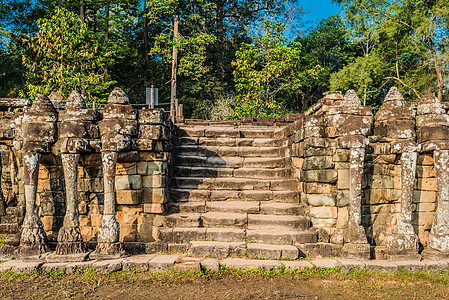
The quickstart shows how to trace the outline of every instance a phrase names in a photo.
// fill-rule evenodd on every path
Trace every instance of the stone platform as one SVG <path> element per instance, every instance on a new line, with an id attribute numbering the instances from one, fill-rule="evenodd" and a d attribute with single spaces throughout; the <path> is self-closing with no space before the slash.
<path id="1" fill-rule="evenodd" d="M 58 272 L 70 274 L 81 272 L 91 269 L 96 272 L 103 273 L 108 273 L 120 271 L 157 272 L 173 271 L 178 272 L 201 272 L 202 270 L 217 271 L 223 266 L 232 269 L 238 269 L 246 271 L 252 270 L 281 271 L 293 271 L 320 268 L 340 268 L 340 272 L 346 272 L 363 269 L 375 271 L 388 272 L 404 271 L 411 272 L 431 272 L 435 273 L 447 271 L 449 264 L 449 260 L 433 261 L 429 260 L 417 261 L 404 261 L 370 260 L 354 260 L 335 258 L 308 260 L 266 260 L 239 258 L 230 258 L 222 259 L 191 257 L 183 255 L 165 255 L 147 254 L 107 260 L 94 260 L 79 262 L 62 261 L 56 263 L 46 262 L 46 256 L 32 260 L 10 260 L 0 264 L 0 272 L 10 271 L 14 273 L 35 273 Z"/>

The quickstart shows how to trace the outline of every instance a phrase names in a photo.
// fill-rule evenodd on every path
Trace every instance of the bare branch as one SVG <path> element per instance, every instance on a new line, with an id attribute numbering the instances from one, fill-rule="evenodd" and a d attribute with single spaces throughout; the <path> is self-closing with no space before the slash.
<path id="1" fill-rule="evenodd" d="M 418 98 L 419 100 L 422 97 L 416 89 L 409 85 L 408 85 L 399 78 L 395 77 L 385 77 L 385 79 L 392 79 L 396 80 L 402 84 L 403 86 L 408 88 L 412 90 Z"/>

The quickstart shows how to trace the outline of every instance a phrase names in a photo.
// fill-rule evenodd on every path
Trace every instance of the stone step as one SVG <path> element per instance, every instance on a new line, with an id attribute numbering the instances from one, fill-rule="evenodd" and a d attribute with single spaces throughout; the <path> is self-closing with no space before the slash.
<path id="1" fill-rule="evenodd" d="M 240 131 L 240 137 L 245 138 L 276 138 L 276 134 L 279 129 L 264 129 L 246 128 L 241 128 Z"/>
<path id="2" fill-rule="evenodd" d="M 207 212 L 202 214 L 198 213 L 175 213 L 166 215 L 166 222 L 168 227 L 221 227 L 244 228 L 260 230 L 307 230 L 310 226 L 310 220 L 303 216 L 266 215 L 239 213 Z"/>
<path id="3" fill-rule="evenodd" d="M 185 189 L 219 190 L 239 190 L 237 191 L 251 190 L 286 191 L 298 191 L 298 182 L 294 179 L 278 179 L 268 180 L 248 178 L 236 178 L 232 177 L 228 178 L 193 177 L 192 177 L 172 177 L 170 186 Z"/>
<path id="4" fill-rule="evenodd" d="M 170 214 L 165 216 L 166 222 L 168 227 L 199 227 L 202 225 L 201 222 L 201 214 L 197 213 L 173 213 L 175 214 Z"/>
<path id="5" fill-rule="evenodd" d="M 251 213 L 255 214 L 259 213 L 260 209 L 260 201 L 217 201 L 213 202 L 206 202 L 206 212 L 217 212 L 238 213 Z"/>
<path id="6" fill-rule="evenodd" d="M 178 155 L 175 157 L 176 165 L 181 166 L 205 167 L 212 168 L 271 168 L 283 168 L 290 165 L 289 163 L 289 159 L 284 157 L 264 158 L 258 157 L 254 158 L 250 157 L 246 158 L 240 157 L 220 157 L 218 156 L 210 157 L 192 156 L 182 155 Z"/>
<path id="7" fill-rule="evenodd" d="M 176 187 L 169 190 L 171 202 L 195 202 L 218 201 L 272 201 L 284 203 L 299 203 L 299 193 L 296 191 L 282 191 L 260 190 L 234 190 L 218 189 L 213 190 L 193 188 L 180 188 Z"/>
<path id="8" fill-rule="evenodd" d="M 215 168 L 201 167 L 181 166 L 177 166 L 175 167 L 174 168 L 174 176 L 183 177 L 233 177 L 233 174 L 235 169 L 233 168 Z"/>
<path id="9" fill-rule="evenodd" d="M 242 228 L 246 228 L 248 220 L 248 215 L 244 213 L 234 213 L 212 212 L 208 212 L 201 215 L 202 223 L 204 227 L 221 227 Z"/>
<path id="10" fill-rule="evenodd" d="M 243 157 L 281 157 L 286 155 L 286 147 L 255 147 L 239 146 L 241 147 L 233 146 L 214 146 L 192 145 L 181 145 L 177 147 L 177 151 L 179 155 L 209 157 L 223 156 L 228 157 L 236 156 Z"/>
<path id="11" fill-rule="evenodd" d="M 252 230 L 240 228 L 208 227 L 195 228 L 191 227 L 176 227 L 174 228 L 158 228 L 159 232 L 158 237 L 161 242 L 170 243 L 187 243 L 191 241 L 199 241 L 206 240 L 213 241 L 236 242 L 258 243 L 267 244 L 288 245 L 292 245 L 316 243 L 318 239 L 316 231 L 308 230 L 304 231 L 286 230 Z"/>
<path id="12" fill-rule="evenodd" d="M 187 243 L 191 241 L 201 241 L 205 240 L 214 241 L 237 242 L 245 242 L 245 229 L 229 228 L 202 228 L 159 228 L 159 232 L 158 237 L 161 242 L 170 243 Z"/>
<path id="13" fill-rule="evenodd" d="M 205 202 L 175 202 L 167 204 L 168 211 L 171 213 L 202 213 L 206 212 L 206 207 Z"/>
<path id="14" fill-rule="evenodd" d="M 310 220 L 303 216 L 293 216 L 271 215 L 248 214 L 248 229 L 263 230 L 308 230 L 310 226 Z"/>
<path id="15" fill-rule="evenodd" d="M 265 259 L 295 259 L 299 258 L 300 252 L 297 247 L 290 245 L 273 245 L 269 244 L 247 243 L 246 256 L 250 258 Z"/>
<path id="16" fill-rule="evenodd" d="M 172 213 L 193 213 L 216 212 L 243 213 L 259 214 L 278 215 L 294 215 L 292 216 L 305 215 L 307 212 L 307 206 L 303 204 L 295 203 L 264 202 L 256 201 L 234 201 L 230 201 L 186 202 L 174 202 L 167 204 L 168 211 Z"/>
<path id="17" fill-rule="evenodd" d="M 284 143 L 282 140 L 261 138 L 213 138 L 199 137 L 196 141 L 197 144 L 205 146 L 216 146 L 239 147 L 275 147 L 283 145 Z M 181 143 L 185 142 L 182 138 Z"/>
<path id="18" fill-rule="evenodd" d="M 206 240 L 216 241 L 233 242 L 244 242 L 246 236 L 245 229 L 237 228 L 225 228 L 219 227 L 221 228 L 206 228 Z"/>
<path id="19" fill-rule="evenodd" d="M 282 129 L 270 127 L 263 128 L 259 127 L 248 128 L 250 127 L 239 127 L 237 128 L 233 126 L 219 126 L 215 127 L 211 126 L 204 127 L 200 126 L 181 126 L 179 129 L 180 136 L 187 137 L 199 137 L 222 138 L 267 138 L 271 139 L 275 138 L 276 133 Z"/>
<path id="20" fill-rule="evenodd" d="M 211 190 L 189 189 L 176 188 L 172 188 L 170 189 L 169 190 L 169 197 L 172 203 L 189 202 L 201 202 L 210 201 L 211 197 Z"/>
<path id="21" fill-rule="evenodd" d="M 206 228 L 200 228 L 178 227 L 173 228 L 158 228 L 158 238 L 160 242 L 169 243 L 187 243 L 191 241 L 201 241 L 206 239 Z"/>
<path id="22" fill-rule="evenodd" d="M 255 178 L 259 179 L 272 178 L 291 178 L 293 172 L 291 168 L 237 168 L 239 169 L 234 169 L 233 176 L 236 178 Z"/>
<path id="23" fill-rule="evenodd" d="M 275 147 L 280 146 L 286 143 L 282 140 L 273 139 L 257 138 L 224 138 L 202 137 L 180 137 L 179 145 L 192 145 L 213 146 L 238 147 L 242 146 L 249 147 Z"/>
<path id="24" fill-rule="evenodd" d="M 212 257 L 223 258 L 239 256 L 244 256 L 246 253 L 246 246 L 245 242 L 230 242 L 208 241 L 190 241 L 189 246 L 188 255 L 196 257 Z"/>
<path id="25" fill-rule="evenodd" d="M 175 166 L 174 169 L 174 175 L 178 177 L 226 177 L 263 179 L 268 178 L 290 178 L 293 172 L 291 168 L 276 168 L 272 169 L 260 168 L 214 168 L 202 167 L 180 166 Z"/>
<path id="26" fill-rule="evenodd" d="M 278 230 L 252 230 L 246 229 L 246 241 L 250 243 L 278 244 L 284 244 L 286 245 L 291 244 L 317 243 L 318 238 L 316 231 L 307 230 L 303 231 L 285 230 L 280 231 Z"/>
<path id="27" fill-rule="evenodd" d="M 301 253 L 296 246 L 288 245 L 278 245 L 260 244 L 252 243 L 246 244 L 243 242 L 231 242 L 209 241 L 190 241 L 188 248 L 188 255 L 196 257 L 214 257 L 221 258 L 246 256 L 251 258 L 266 259 L 297 259 Z"/>
<path id="28" fill-rule="evenodd" d="M 296 216 L 301 215 L 305 215 L 307 211 L 307 206 L 303 204 L 297 203 L 290 203 L 268 202 L 261 202 L 260 207 L 260 214 L 275 215 L 294 215 Z"/>
<path id="29" fill-rule="evenodd" d="M 290 160 L 287 158 L 245 158 L 242 167 L 251 168 L 281 168 L 283 167 L 290 166 Z"/>

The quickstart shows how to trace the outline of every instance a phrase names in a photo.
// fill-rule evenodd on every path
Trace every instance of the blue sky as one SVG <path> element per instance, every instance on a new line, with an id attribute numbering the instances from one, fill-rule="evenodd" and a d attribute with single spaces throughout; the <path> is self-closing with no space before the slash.
<path id="1" fill-rule="evenodd" d="M 312 26 L 317 25 L 320 20 L 328 17 L 334 15 L 340 14 L 340 10 L 339 6 L 335 4 L 330 0 L 308 0 L 306 1 L 302 1 L 301 5 L 302 5 L 304 9 L 309 12 L 304 16 L 304 21 L 310 21 Z"/>

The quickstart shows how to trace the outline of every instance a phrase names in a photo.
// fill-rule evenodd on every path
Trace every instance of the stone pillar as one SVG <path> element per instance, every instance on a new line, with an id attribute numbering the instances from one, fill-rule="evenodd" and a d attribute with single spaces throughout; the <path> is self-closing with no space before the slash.
<path id="1" fill-rule="evenodd" d="M 43 227 L 43 224 L 38 214 L 38 208 L 36 204 L 36 196 L 38 180 L 40 154 L 31 152 L 25 152 L 23 156 L 24 180 L 25 186 L 26 212 L 20 241 L 20 253 L 24 255 L 35 255 L 48 252 L 47 237 Z"/>
<path id="2" fill-rule="evenodd" d="M 40 153 L 47 153 L 51 152 L 51 146 L 55 141 L 57 113 L 53 105 L 47 97 L 43 95 L 38 95 L 30 108 L 25 110 L 23 120 L 23 148 L 22 146 L 24 177 L 26 210 L 20 242 L 19 255 L 38 255 L 48 251 L 47 238 L 41 221 L 38 214 L 38 209 L 36 205 L 36 194 L 38 182 L 39 164 Z"/>
<path id="3" fill-rule="evenodd" d="M 349 221 L 347 230 L 344 238 L 345 242 L 344 246 L 343 246 L 341 255 L 347 258 L 366 259 L 370 259 L 370 246 L 367 240 L 365 230 L 361 223 L 361 211 L 362 199 L 361 195 L 362 189 L 362 181 L 365 153 L 365 146 L 362 142 L 351 145 L 350 152 L 350 194 Z"/>
<path id="4" fill-rule="evenodd" d="M 386 240 L 387 254 L 388 259 L 395 260 L 420 260 L 421 257 L 418 253 L 419 248 L 418 241 L 419 241 L 418 237 L 415 233 L 412 224 L 412 204 L 415 181 L 417 154 L 416 150 L 414 151 L 403 152 L 401 155 L 401 213 L 397 223 L 393 230 L 392 234 L 388 235 Z"/>
<path id="5" fill-rule="evenodd" d="M 436 98 L 434 94 L 430 93 L 424 96 L 418 104 L 416 121 L 417 125 L 417 135 L 421 153 L 433 153 L 437 185 L 437 206 L 430 233 L 427 248 L 421 253 L 425 259 L 432 259 L 437 260 L 449 258 L 449 166 L 449 118 L 442 106 L 438 98 Z"/>
<path id="6" fill-rule="evenodd" d="M 62 227 L 59 232 L 58 237 L 58 242 L 56 250 L 56 255 L 75 254 L 87 252 L 87 249 L 83 240 L 79 227 L 79 218 L 77 210 L 77 185 L 79 154 L 65 153 L 61 154 L 63 167 L 66 192 L 66 211 Z"/>
<path id="7" fill-rule="evenodd" d="M 445 258 L 449 257 L 449 150 L 435 150 L 434 155 L 437 183 L 437 208 L 429 237 L 429 247 L 441 253 L 432 253 L 437 257 Z"/>
<path id="8" fill-rule="evenodd" d="M 366 137 L 371 133 L 372 127 L 372 113 L 370 108 L 362 106 L 356 94 L 353 90 L 349 90 L 340 102 L 335 104 L 329 109 L 328 124 L 327 132 L 329 137 L 334 137 L 338 138 L 339 149 L 349 149 L 349 213 L 348 226 L 344 233 L 344 244 L 340 255 L 347 258 L 364 259 L 370 259 L 370 246 L 367 241 L 365 229 L 362 225 L 362 181 L 364 174 L 364 168 L 365 154 L 367 141 Z"/>
<path id="9" fill-rule="evenodd" d="M 63 225 L 58 234 L 58 244 L 56 250 L 56 255 L 79 254 L 86 252 L 87 248 L 83 240 L 79 226 L 78 203 L 77 199 L 78 175 L 78 166 L 81 153 L 92 151 L 94 150 L 91 144 L 95 138 L 99 139 L 98 127 L 95 126 L 96 116 L 95 112 L 87 109 L 84 101 L 79 92 L 73 91 L 69 96 L 64 110 L 61 111 L 59 116 L 60 120 L 59 140 L 56 144 L 56 150 L 61 153 L 65 181 L 66 203 L 66 210 Z M 85 256 L 81 255 L 77 260 L 83 260 Z M 73 255 L 72 260 L 77 257 Z"/>
<path id="10" fill-rule="evenodd" d="M 418 147 L 416 143 L 415 120 L 413 112 L 409 105 L 396 87 L 392 87 L 388 93 L 383 103 L 375 117 L 375 138 L 378 142 L 389 143 L 389 154 L 400 155 L 401 161 L 401 209 L 400 216 L 391 234 L 386 237 L 386 251 L 388 259 L 397 260 L 421 259 L 418 253 L 418 238 L 414 231 L 412 224 L 412 203 L 415 181 L 417 154 Z"/>
<path id="11" fill-rule="evenodd" d="M 117 152 L 102 152 L 102 158 L 104 178 L 104 210 L 102 219 L 100 224 L 98 237 L 97 240 L 97 250 L 95 251 L 103 254 L 116 255 L 123 251 L 121 242 L 119 244 L 119 227 L 120 227 L 115 215 L 116 214 L 115 207 L 116 200 L 115 187 L 115 175 L 117 159 Z"/>
<path id="12" fill-rule="evenodd" d="M 118 152 L 132 149 L 132 137 L 137 137 L 137 111 L 129 104 L 129 100 L 125 92 L 119 88 L 115 88 L 109 96 L 108 101 L 103 112 L 103 120 L 100 125 L 100 129 L 102 146 L 102 158 L 104 178 L 104 211 L 99 230 L 97 241 L 97 246 L 94 257 L 111 256 L 120 256 L 124 255 L 123 246 L 119 239 L 119 224 L 115 216 L 115 204 L 116 200 L 115 187 L 115 175 Z"/>

